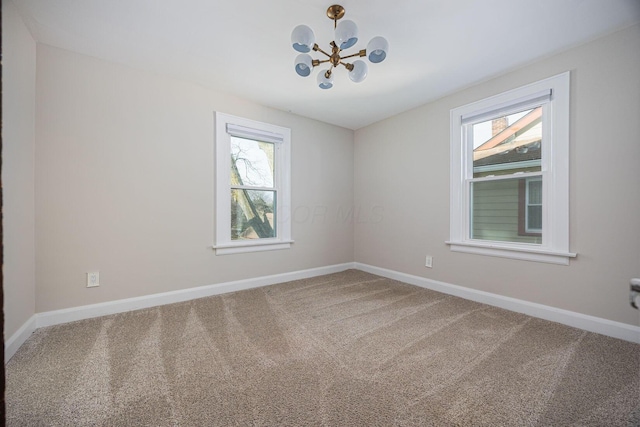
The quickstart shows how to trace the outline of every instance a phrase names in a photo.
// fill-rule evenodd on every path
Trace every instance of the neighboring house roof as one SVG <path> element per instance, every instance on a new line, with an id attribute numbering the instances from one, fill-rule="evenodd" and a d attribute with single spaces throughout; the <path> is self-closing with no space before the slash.
<path id="1" fill-rule="evenodd" d="M 495 147 L 506 142 L 509 138 L 525 132 L 541 120 L 542 112 L 542 107 L 538 107 L 533 110 L 481 145 L 474 150 L 476 152 L 487 150 Z"/>
<path id="2" fill-rule="evenodd" d="M 515 163 L 533 160 L 541 160 L 541 140 L 538 139 L 525 145 L 520 145 L 511 149 L 477 160 L 472 163 L 474 167 L 511 163 Z"/>
<path id="3" fill-rule="evenodd" d="M 474 149 L 473 156 L 474 164 L 481 159 L 522 147 L 526 146 L 533 142 L 539 141 L 541 137 L 541 126 L 542 108 L 539 107 L 532 110 L 527 114 L 479 146 Z"/>
<path id="4" fill-rule="evenodd" d="M 537 107 L 474 149 L 473 158 L 473 168 L 482 168 L 486 171 L 494 170 L 488 166 L 503 165 L 494 169 L 509 169 L 522 167 L 521 162 L 528 162 L 530 167 L 531 162 L 540 161 L 541 157 L 541 127 L 542 107 Z"/>

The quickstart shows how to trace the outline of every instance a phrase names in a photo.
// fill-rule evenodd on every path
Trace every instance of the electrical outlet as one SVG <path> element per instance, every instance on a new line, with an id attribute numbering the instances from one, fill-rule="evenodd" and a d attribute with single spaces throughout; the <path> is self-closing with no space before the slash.
<path id="1" fill-rule="evenodd" d="M 98 287 L 99 285 L 99 272 L 88 272 L 87 275 L 87 288 L 94 287 Z"/>
<path id="2" fill-rule="evenodd" d="M 427 254 L 425 262 L 425 267 L 430 268 L 434 267 L 433 266 L 433 257 Z"/>

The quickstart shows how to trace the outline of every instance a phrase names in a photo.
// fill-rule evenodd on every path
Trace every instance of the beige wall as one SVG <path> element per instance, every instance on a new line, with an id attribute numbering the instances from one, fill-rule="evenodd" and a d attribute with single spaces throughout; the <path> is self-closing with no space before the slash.
<path id="1" fill-rule="evenodd" d="M 2 1 L 2 113 L 2 163 L 3 207 L 3 240 L 4 250 L 3 273 L 4 309 L 4 335 L 7 340 L 35 313 L 35 244 L 34 199 L 35 99 L 36 62 L 36 44 L 19 16 L 13 3 L 9 1 Z"/>
<path id="2" fill-rule="evenodd" d="M 337 217 L 338 210 L 350 208 L 353 202 L 353 131 L 278 111 L 190 84 L 39 44 L 37 52 L 36 249 L 36 311 L 40 312 L 342 263 L 354 261 L 353 224 Z M 214 110 L 292 128 L 292 189 L 293 211 L 292 234 L 295 241 L 290 250 L 218 256 L 212 250 L 214 227 Z M 101 287 L 87 290 L 85 273 L 100 270 Z"/>
<path id="3" fill-rule="evenodd" d="M 640 79 L 640 27 L 636 26 L 515 71 L 355 132 L 351 131 L 268 108 L 198 86 L 38 44 L 36 80 L 36 46 L 10 2 L 3 2 L 3 152 L 6 337 L 14 333 L 33 313 L 353 261 L 637 325 L 640 317 L 628 304 L 628 278 L 640 276 L 640 200 L 638 162 L 640 158 Z M 449 109 L 568 70 L 572 71 L 571 249 L 580 255 L 568 267 L 449 252 L 447 245 L 449 221 Z M 213 111 L 219 111 L 292 128 L 293 246 L 291 250 L 222 256 L 213 254 Z M 101 287 L 85 289 L 85 272 L 96 270 L 101 272 Z M 434 269 L 424 268 L 424 255 L 434 255 Z"/>
<path id="4" fill-rule="evenodd" d="M 628 303 L 629 279 L 640 275 L 640 26 L 635 26 L 554 56 L 544 59 L 502 76 L 357 131 L 355 135 L 355 204 L 366 212 L 376 206 L 383 212 L 382 219 L 355 222 L 356 261 L 419 276 L 639 326 L 640 316 Z M 449 111 L 453 108 L 563 72 L 571 70 L 571 99 L 570 248 L 580 255 L 567 266 L 562 266 L 451 252 L 445 242 L 449 236 Z M 426 254 L 434 255 L 434 269 L 424 268 Z"/>

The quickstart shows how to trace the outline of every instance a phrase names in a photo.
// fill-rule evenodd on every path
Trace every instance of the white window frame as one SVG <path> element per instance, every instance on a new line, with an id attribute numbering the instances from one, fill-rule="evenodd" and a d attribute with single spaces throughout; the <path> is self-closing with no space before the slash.
<path id="1" fill-rule="evenodd" d="M 291 237 L 291 177 L 290 173 L 291 165 L 291 130 L 287 128 L 218 112 L 215 112 L 215 153 L 216 157 L 215 212 L 215 242 L 213 246 L 217 255 L 223 255 L 241 253 L 273 250 L 288 249 L 293 241 Z M 237 240 L 231 240 L 231 166 L 230 161 L 232 136 L 274 143 L 274 160 L 275 166 L 274 187 L 276 191 L 276 236 L 272 238 Z"/>
<path id="2" fill-rule="evenodd" d="M 577 255 L 569 251 L 569 128 L 570 106 L 570 73 L 567 72 L 488 98 L 450 110 L 450 240 L 446 241 L 452 251 L 566 265 Z M 542 244 L 507 242 L 474 239 L 470 238 L 471 210 L 471 181 L 473 177 L 473 141 L 469 134 L 472 123 L 477 123 L 539 105 L 543 106 L 543 131 L 541 172 L 516 174 L 522 178 L 539 176 L 543 179 L 542 193 L 543 209 L 542 213 L 543 227 Z"/>

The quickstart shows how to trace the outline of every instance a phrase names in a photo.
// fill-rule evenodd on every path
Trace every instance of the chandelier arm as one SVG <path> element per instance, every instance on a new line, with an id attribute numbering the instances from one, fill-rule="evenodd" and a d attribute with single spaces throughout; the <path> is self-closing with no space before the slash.
<path id="1" fill-rule="evenodd" d="M 336 66 L 332 64 L 330 68 L 325 72 L 325 77 L 328 78 L 331 76 L 332 72 L 335 67 Z"/>
<path id="2" fill-rule="evenodd" d="M 316 44 L 315 44 L 313 48 L 314 51 L 317 51 L 327 56 L 327 57 L 331 57 L 331 54 L 329 54 L 323 50 Z"/>
<path id="3" fill-rule="evenodd" d="M 313 59 L 312 64 L 314 67 L 320 65 L 320 64 L 330 62 L 330 59 L 325 59 L 327 60 L 314 60 Z"/>
<path id="4" fill-rule="evenodd" d="M 358 52 L 347 56 L 341 57 L 341 59 L 345 59 L 355 57 L 365 57 L 366 55 L 366 49 L 363 49 Z"/>
<path id="5" fill-rule="evenodd" d="M 354 69 L 354 65 L 349 63 L 340 62 L 340 64 L 344 66 L 348 71 L 352 71 Z"/>

